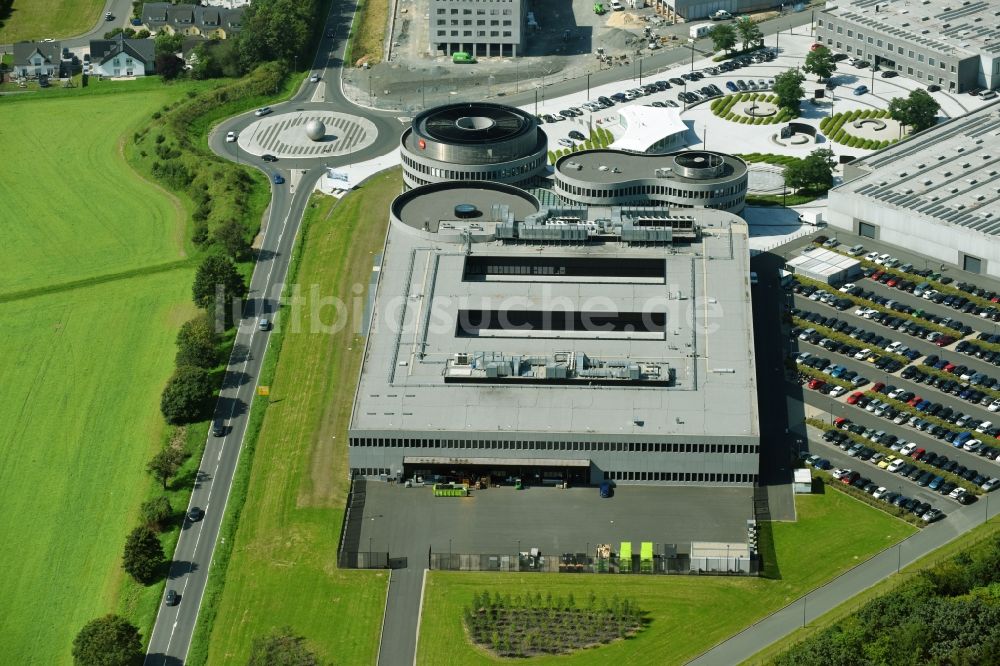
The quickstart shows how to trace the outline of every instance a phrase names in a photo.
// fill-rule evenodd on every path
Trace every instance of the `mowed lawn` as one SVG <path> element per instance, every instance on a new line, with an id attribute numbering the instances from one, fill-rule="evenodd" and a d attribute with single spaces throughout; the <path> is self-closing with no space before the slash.
<path id="1" fill-rule="evenodd" d="M 372 664 L 377 653 L 387 582 L 386 571 L 339 570 L 335 564 L 347 487 L 347 429 L 364 341 L 355 333 L 357 321 L 335 333 L 313 330 L 311 287 L 317 285 L 319 297 L 340 296 L 350 303 L 356 284 L 367 288 L 374 254 L 381 251 L 386 227 L 388 204 L 400 191 L 399 169 L 377 176 L 333 207 L 333 198 L 314 195 L 306 220 L 302 260 L 295 282 L 306 302 L 299 312 L 283 309 L 276 320 L 284 336 L 270 397 L 255 453 L 250 483 L 208 648 L 207 664 L 246 664 L 252 639 L 286 624 L 305 637 L 326 663 L 359 665 Z M 337 312 L 329 306 L 315 313 L 327 326 L 336 320 Z"/>
<path id="2" fill-rule="evenodd" d="M 63 95 L 46 98 L 41 93 L 0 99 L 3 122 L 0 133 L 5 159 L 0 185 L 0 235 L 3 239 L 4 267 L 0 295 L 127 271 L 182 258 L 185 246 L 184 214 L 162 189 L 137 175 L 122 158 L 119 145 L 154 112 L 183 93 L 183 86 L 144 86 L 142 92 L 95 94 L 86 89 L 78 96 Z"/>
<path id="3" fill-rule="evenodd" d="M 420 631 L 417 664 L 432 666 L 486 664 L 507 660 L 492 658 L 467 641 L 461 619 L 462 609 L 469 604 L 473 594 L 485 590 L 514 594 L 539 592 L 585 599 L 591 589 L 596 595 L 628 597 L 638 602 L 651 623 L 635 638 L 565 656 L 531 658 L 517 663 L 546 664 L 681 664 L 860 561 L 912 533 L 915 528 L 830 489 L 823 495 L 797 497 L 798 523 L 774 523 L 772 527 L 781 579 L 777 580 L 692 576 L 646 577 L 621 575 L 497 574 L 453 572 L 434 572 L 428 575 Z"/>
<path id="4" fill-rule="evenodd" d="M 56 39 L 75 36 L 87 32 L 94 26 L 104 7 L 104 0 L 14 0 L 10 17 L 6 19 L 0 18 L 5 23 L 0 30 L 0 42 L 9 44 L 24 40 L 40 40 L 44 38 Z M 108 29 L 121 23 L 122 17 L 116 17 L 116 21 L 108 24 Z"/>
<path id="5" fill-rule="evenodd" d="M 6 303 L 2 307 L 4 332 L 0 339 L 4 397 L 0 405 L 0 557 L 7 567 L 3 588 L 4 618 L 0 632 L 0 652 L 9 664 L 70 664 L 70 645 L 79 627 L 94 617 L 118 610 L 122 573 L 119 562 L 126 532 L 137 522 L 138 509 L 152 482 L 143 468 L 162 438 L 163 424 L 158 407 L 160 391 L 173 366 L 174 340 L 179 325 L 189 316 L 189 290 L 194 270 L 185 269 Z"/>

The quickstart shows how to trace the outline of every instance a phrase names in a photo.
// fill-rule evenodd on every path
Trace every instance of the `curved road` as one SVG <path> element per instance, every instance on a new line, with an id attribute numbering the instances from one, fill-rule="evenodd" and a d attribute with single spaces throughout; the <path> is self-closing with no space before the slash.
<path id="1" fill-rule="evenodd" d="M 389 112 L 355 106 L 343 96 L 340 75 L 348 30 L 355 13 L 358 0 L 335 0 L 325 25 L 334 30 L 333 37 L 321 40 L 312 70 L 322 75 L 320 83 L 305 82 L 291 100 L 271 106 L 275 114 L 312 109 L 321 109 L 363 116 L 375 124 L 379 135 L 372 144 L 352 154 L 325 158 L 289 158 L 270 164 L 224 140 L 227 132 L 242 130 L 257 119 L 251 112 L 226 120 L 212 130 L 208 139 L 211 150 L 225 158 L 257 167 L 267 174 L 282 173 L 287 184 L 272 185 L 272 199 L 259 255 L 214 416 L 225 420 L 228 428 L 223 438 L 209 436 L 200 465 L 189 507 L 200 506 L 206 513 L 199 523 L 185 520 L 168 574 L 166 589 L 173 589 L 181 596 L 178 606 L 161 605 L 149 642 L 145 666 L 177 666 L 185 662 L 190 646 L 241 449 L 259 373 L 271 332 L 258 329 L 259 317 L 270 317 L 277 311 L 291 252 L 309 196 L 327 166 L 338 167 L 384 155 L 396 147 L 406 119 Z M 550 98 L 586 88 L 585 77 L 546 86 Z M 806 12 L 768 22 L 769 31 L 807 22 L 810 15 Z M 656 57 L 656 66 L 684 60 L 685 50 Z M 127 16 L 128 0 L 110 0 L 108 4 L 116 15 Z M 69 46 L 104 33 L 107 22 L 86 35 L 64 42 Z M 505 99 L 506 104 L 527 104 L 534 96 L 534 91 Z M 608 77 L 620 78 L 626 72 L 608 71 Z"/>

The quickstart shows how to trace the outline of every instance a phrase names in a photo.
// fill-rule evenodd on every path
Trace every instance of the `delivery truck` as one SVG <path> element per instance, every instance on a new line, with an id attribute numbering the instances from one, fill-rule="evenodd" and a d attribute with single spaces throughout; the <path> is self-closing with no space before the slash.
<path id="1" fill-rule="evenodd" d="M 706 36 L 713 26 L 709 23 L 699 24 L 690 26 L 689 31 L 690 38 L 695 39 L 701 38 Z"/>

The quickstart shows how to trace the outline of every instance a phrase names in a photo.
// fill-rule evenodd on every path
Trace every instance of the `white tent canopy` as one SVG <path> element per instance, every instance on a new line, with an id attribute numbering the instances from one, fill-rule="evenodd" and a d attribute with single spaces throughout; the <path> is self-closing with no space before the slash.
<path id="1" fill-rule="evenodd" d="M 687 132 L 688 127 L 681 119 L 678 109 L 670 107 L 664 108 L 640 105 L 630 105 L 619 109 L 620 125 L 625 128 L 624 134 L 616 139 L 609 148 L 643 153 L 648 152 L 658 144 L 675 135 Z"/>

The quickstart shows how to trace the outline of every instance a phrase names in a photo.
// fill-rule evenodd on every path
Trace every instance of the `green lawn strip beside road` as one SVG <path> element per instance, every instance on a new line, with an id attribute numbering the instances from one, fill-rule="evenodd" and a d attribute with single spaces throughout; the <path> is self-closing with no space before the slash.
<path id="1" fill-rule="evenodd" d="M 353 67 L 362 60 L 370 65 L 378 64 L 382 59 L 385 37 L 385 33 L 388 28 L 389 0 L 359 0 L 357 11 L 352 25 L 344 61 L 347 67 Z"/>
<path id="2" fill-rule="evenodd" d="M 134 594 L 120 564 L 125 535 L 139 520 L 139 504 L 156 490 L 156 483 L 144 470 L 146 462 L 159 447 L 165 430 L 159 410 L 160 390 L 173 369 L 176 329 L 191 314 L 190 285 L 194 270 L 184 269 L 4 303 L 4 334 L 0 343 L 0 355 L 4 360 L 4 400 L 0 402 L 0 499 L 5 509 L 0 516 L 0 558 L 11 567 L 3 590 L 6 607 L 0 646 L 6 664 L 69 664 L 71 640 L 86 621 L 111 612 L 123 612 L 148 635 L 149 619 Z M 159 586 L 145 588 L 155 597 Z"/>
<path id="3" fill-rule="evenodd" d="M 475 593 L 484 591 L 515 594 L 528 592 L 566 596 L 571 593 L 580 601 L 592 591 L 598 596 L 631 598 L 648 614 L 649 624 L 636 638 L 570 655 L 531 659 L 533 664 L 575 664 L 646 663 L 678 664 L 687 661 L 763 617 L 914 532 L 914 528 L 838 493 L 796 497 L 797 522 L 764 523 L 772 533 L 777 565 L 768 568 L 781 577 L 777 580 L 741 577 L 536 574 L 499 574 L 460 572 L 433 572 L 428 575 L 421 618 L 417 664 L 438 666 L 483 664 L 500 662 L 470 644 L 462 627 L 462 611 Z"/>
<path id="4" fill-rule="evenodd" d="M 750 206 L 784 206 L 788 207 L 802 205 L 809 203 L 825 195 L 816 195 L 794 194 L 790 193 L 786 195 L 775 194 L 773 195 L 747 195 L 746 200 L 746 204 Z"/>
<path id="5" fill-rule="evenodd" d="M 399 169 L 376 175 L 337 204 L 331 197 L 315 196 L 310 200 L 287 285 L 300 285 L 301 308 L 284 303 L 276 319 L 280 345 L 269 352 L 261 382 L 271 385 L 271 399 L 256 398 L 246 447 L 256 441 L 251 470 L 249 455 L 242 458 L 221 537 L 227 541 L 218 548 L 190 658 L 191 664 L 245 663 L 252 640 L 277 626 L 289 625 L 302 634 L 324 659 L 346 664 L 372 664 L 377 652 L 387 581 L 385 572 L 337 569 L 336 559 L 347 484 L 347 427 L 364 344 L 353 319 L 341 331 L 316 331 L 314 316 L 328 326 L 343 312 L 329 306 L 318 312 L 310 289 L 318 284 L 319 297 L 340 296 L 353 313 L 356 284 L 367 286 L 374 255 L 381 250 L 387 222 L 385 211 L 401 186 Z"/>
<path id="6" fill-rule="evenodd" d="M 989 540 L 995 539 L 1000 530 L 1000 520 L 993 519 L 974 528 L 960 538 L 954 540 L 903 568 L 900 573 L 885 579 L 812 621 L 805 627 L 796 630 L 744 661 L 740 666 L 753 666 L 770 663 L 778 655 L 798 643 L 860 609 L 865 603 L 905 585 L 921 572 L 963 551 L 969 550 Z"/>
<path id="7" fill-rule="evenodd" d="M 96 23 L 104 6 L 104 0 L 18 0 L 13 3 L 13 8 L 8 17 L 0 16 L 0 43 L 11 44 L 26 40 L 57 39 L 75 36 L 89 31 Z"/>
<path id="8" fill-rule="evenodd" d="M 0 182 L 0 232 L 4 239 L 4 280 L 0 294 L 31 289 L 149 267 L 182 258 L 190 251 L 183 223 L 184 212 L 154 184 L 143 179 L 122 159 L 118 137 L 139 127 L 152 111 L 183 94 L 187 87 L 179 85 L 130 92 L 127 81 L 108 93 L 48 99 L 37 95 L 2 99 L 5 126 L 19 129 L 4 134 L 4 151 L 19 158 L 9 163 Z M 53 118 L 73 118 L 73 122 L 57 132 Z M 38 174 L 61 174 L 58 178 L 42 177 Z"/>
<path id="9" fill-rule="evenodd" d="M 847 436 L 855 442 L 881 453 L 887 457 L 892 456 L 902 458 L 924 471 L 939 475 L 974 494 L 982 494 L 983 492 L 979 487 L 951 473 L 944 471 L 920 461 L 903 456 L 889 448 L 880 445 L 860 435 L 848 431 L 844 431 Z M 808 418 L 806 423 L 824 431 L 835 429 L 833 425 L 814 418 Z"/>
<path id="10" fill-rule="evenodd" d="M 825 488 L 831 488 L 867 505 L 884 512 L 908 524 L 921 528 L 928 526 L 925 522 L 910 512 L 876 499 L 871 495 L 864 491 L 851 485 L 842 483 L 839 479 L 834 478 L 829 472 L 821 470 L 813 470 L 817 477 Z"/>

